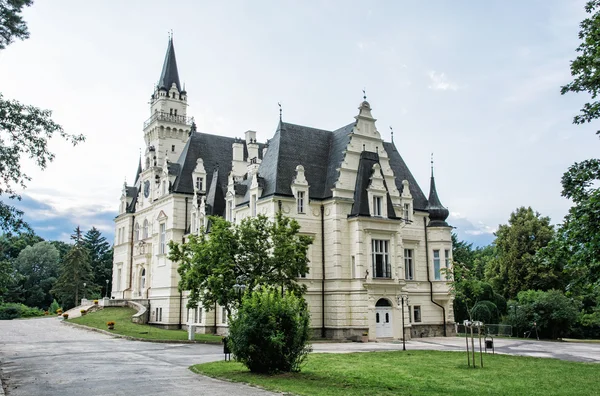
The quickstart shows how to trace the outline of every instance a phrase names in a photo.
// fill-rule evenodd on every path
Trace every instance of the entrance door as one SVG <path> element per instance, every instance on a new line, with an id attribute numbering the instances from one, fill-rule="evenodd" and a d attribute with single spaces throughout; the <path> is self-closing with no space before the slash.
<path id="1" fill-rule="evenodd" d="M 375 318 L 376 324 L 376 338 L 389 338 L 393 337 L 392 322 L 392 307 L 390 302 L 386 299 L 381 299 L 377 301 L 376 306 Z"/>

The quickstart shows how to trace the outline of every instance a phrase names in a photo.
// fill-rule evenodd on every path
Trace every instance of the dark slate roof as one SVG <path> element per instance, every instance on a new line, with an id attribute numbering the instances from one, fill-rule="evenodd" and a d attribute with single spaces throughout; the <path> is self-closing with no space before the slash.
<path id="1" fill-rule="evenodd" d="M 435 184 L 435 181 L 432 168 L 431 178 L 430 183 L 430 191 L 427 208 L 429 212 L 429 216 L 430 220 L 429 226 L 433 227 L 438 226 L 448 226 L 445 220 L 449 217 L 449 210 L 443 206 L 438 196 Z"/>
<path id="2" fill-rule="evenodd" d="M 167 165 L 168 169 L 168 174 L 171 175 L 179 175 L 181 167 L 182 166 L 178 163 L 173 163 L 169 162 Z"/>
<path id="3" fill-rule="evenodd" d="M 131 202 L 127 207 L 126 209 L 126 213 L 134 213 L 138 197 L 138 191 L 139 191 L 137 187 L 128 187 L 130 186 L 126 187 L 126 195 L 127 197 L 131 197 L 133 198 Z"/>
<path id="4" fill-rule="evenodd" d="M 194 190 L 194 186 L 192 178 L 192 174 L 196 166 L 196 162 L 198 158 L 202 158 L 205 170 L 208 175 L 212 175 L 218 166 L 220 169 L 216 180 L 224 191 L 227 185 L 227 175 L 231 170 L 232 156 L 233 154 L 232 145 L 235 139 L 233 138 L 196 132 L 189 135 L 190 136 L 177 162 L 180 168 L 173 187 L 174 192 L 193 194 Z M 213 179 L 207 175 L 207 182 L 206 191 L 210 190 Z"/>
<path id="5" fill-rule="evenodd" d="M 213 215 L 223 216 L 225 211 L 225 198 L 222 185 L 218 181 L 220 172 L 218 167 L 214 169 L 212 178 L 209 189 L 207 195 L 206 201 L 207 209 L 207 214 Z"/>
<path id="6" fill-rule="evenodd" d="M 142 165 L 141 158 L 140 156 L 138 167 L 135 178 L 134 185 L 136 185 L 142 172 Z"/>
<path id="7" fill-rule="evenodd" d="M 413 200 L 414 209 L 421 210 L 427 210 L 427 199 L 404 161 L 398 152 L 394 144 L 394 143 L 383 142 L 384 148 L 389 156 L 390 164 L 396 178 L 395 180 L 396 186 L 401 193 L 403 188 L 402 181 L 406 179 L 409 183 L 409 187 Z"/>
<path id="8" fill-rule="evenodd" d="M 363 151 L 361 154 L 357 175 L 354 194 L 354 201 L 350 215 L 353 216 L 370 216 L 368 194 L 367 188 L 368 189 L 371 177 L 373 173 L 373 165 L 379 162 L 379 155 L 373 152 Z M 387 184 L 384 177 L 383 182 L 387 192 L 387 218 L 396 218 Z"/>
<path id="9" fill-rule="evenodd" d="M 171 88 L 173 83 L 175 83 L 178 91 L 182 91 L 179 78 L 176 60 L 174 47 L 172 38 L 170 38 L 160 78 L 158 84 L 158 89 L 163 88 L 167 90 Z"/>

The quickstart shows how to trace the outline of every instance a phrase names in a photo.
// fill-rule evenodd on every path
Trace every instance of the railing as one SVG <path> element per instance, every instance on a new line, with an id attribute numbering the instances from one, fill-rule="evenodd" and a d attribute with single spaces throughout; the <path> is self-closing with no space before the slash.
<path id="1" fill-rule="evenodd" d="M 174 115 L 169 113 L 161 112 L 155 112 L 149 119 L 144 122 L 144 129 L 150 124 L 156 120 L 160 121 L 164 121 L 191 126 L 192 122 L 192 118 L 181 115 Z"/>

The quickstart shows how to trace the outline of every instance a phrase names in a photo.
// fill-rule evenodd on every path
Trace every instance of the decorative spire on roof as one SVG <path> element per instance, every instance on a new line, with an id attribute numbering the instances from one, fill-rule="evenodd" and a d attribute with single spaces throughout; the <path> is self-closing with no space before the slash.
<path id="1" fill-rule="evenodd" d="M 449 215 L 448 209 L 443 206 L 438 196 L 436 189 L 433 168 L 433 152 L 431 155 L 431 174 L 430 191 L 427 208 L 426 208 L 429 213 L 429 217 L 430 221 L 429 226 L 432 227 L 447 227 L 448 225 L 446 221 Z"/>
<path id="2" fill-rule="evenodd" d="M 158 84 L 159 89 L 164 89 L 169 90 L 172 86 L 173 83 L 175 83 L 178 91 L 182 91 L 180 82 L 178 72 L 173 41 L 172 31 L 169 37 L 169 41 L 167 50 L 160 78 Z"/>
<path id="3" fill-rule="evenodd" d="M 280 102 L 278 102 L 280 119 L 280 123 L 282 120 L 282 106 Z"/>
<path id="4" fill-rule="evenodd" d="M 393 144 L 394 140 L 394 134 L 392 126 L 388 127 L 390 128 L 391 137 L 391 141 Z"/>
<path id="5" fill-rule="evenodd" d="M 142 172 L 142 168 L 141 153 L 141 148 L 140 150 L 140 155 L 139 160 L 138 167 L 135 178 L 134 185 L 136 184 L 139 179 Z"/>

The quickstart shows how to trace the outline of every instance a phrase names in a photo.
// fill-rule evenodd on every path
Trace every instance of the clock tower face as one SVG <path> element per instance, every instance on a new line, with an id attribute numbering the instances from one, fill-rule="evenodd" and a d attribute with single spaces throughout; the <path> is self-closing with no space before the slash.
<path id="1" fill-rule="evenodd" d="M 144 194 L 145 198 L 148 198 L 150 193 L 150 183 L 148 180 L 144 182 Z"/>

